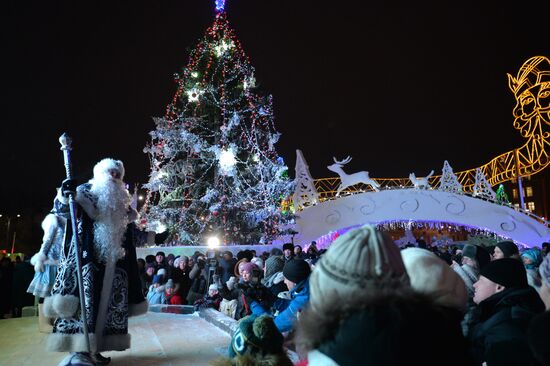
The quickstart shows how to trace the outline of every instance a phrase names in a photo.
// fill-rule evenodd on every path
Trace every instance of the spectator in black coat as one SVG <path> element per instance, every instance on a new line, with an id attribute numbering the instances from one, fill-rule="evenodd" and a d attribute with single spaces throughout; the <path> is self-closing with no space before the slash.
<path id="1" fill-rule="evenodd" d="M 479 307 L 479 320 L 473 327 L 469 336 L 472 354 L 478 364 L 486 363 L 491 366 L 506 365 L 530 365 L 533 361 L 533 356 L 528 344 L 527 331 L 529 323 L 534 316 L 544 311 L 544 304 L 535 289 L 528 285 L 525 268 L 519 260 L 510 258 L 494 260 L 481 270 L 479 279 L 474 285 L 475 290 L 474 301 Z"/>
<path id="2" fill-rule="evenodd" d="M 221 280 L 225 283 L 226 282 L 230 279 L 230 277 L 234 275 L 235 267 L 235 266 L 237 262 L 236 258 L 234 258 L 232 252 L 230 251 L 226 251 L 223 253 L 223 257 L 219 260 L 219 266 L 222 268 L 220 276 L 221 276 Z"/>

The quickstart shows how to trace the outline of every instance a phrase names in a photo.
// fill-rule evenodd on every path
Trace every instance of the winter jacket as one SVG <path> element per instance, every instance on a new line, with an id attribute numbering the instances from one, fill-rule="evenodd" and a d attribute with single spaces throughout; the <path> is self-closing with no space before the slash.
<path id="1" fill-rule="evenodd" d="M 246 297 L 242 289 L 247 285 L 242 281 L 238 284 L 237 284 L 230 290 L 224 282 L 223 287 L 219 288 L 219 293 L 223 299 L 230 300 L 237 300 L 237 306 L 235 314 L 235 319 L 238 320 L 252 313 L 250 309 L 250 300 L 246 298 Z"/>
<path id="2" fill-rule="evenodd" d="M 164 288 L 162 287 L 158 287 L 156 288 L 152 285 L 151 285 L 147 294 L 147 300 L 150 305 L 161 304 L 165 303 L 165 297 Z"/>
<path id="3" fill-rule="evenodd" d="M 192 282 L 189 276 L 189 272 L 186 268 L 185 272 L 178 268 L 175 268 L 172 275 L 172 278 L 176 285 L 177 292 L 184 300 L 186 299 L 192 284 Z"/>
<path id="4" fill-rule="evenodd" d="M 416 365 L 431 366 L 470 366 L 474 364 L 467 351 L 467 344 L 460 327 L 460 314 L 457 310 L 437 305 L 427 296 L 416 293 L 409 287 L 390 289 L 382 291 L 365 291 L 342 298 L 328 300 L 314 309 L 308 308 L 301 315 L 295 339 L 298 349 L 306 352 L 310 365 L 324 365 L 355 366 L 359 365 L 380 366 Z"/>
<path id="5" fill-rule="evenodd" d="M 546 311 L 543 313 L 539 314 L 532 318 L 528 330 L 528 339 L 529 345 L 534 357 L 539 363 L 541 365 L 550 365 L 550 311 Z"/>
<path id="6" fill-rule="evenodd" d="M 236 258 L 231 258 L 229 261 L 222 257 L 219 261 L 219 265 L 223 270 L 222 269 L 221 279 L 224 283 L 228 281 L 230 277 L 234 275 L 235 266 L 237 262 Z"/>
<path id="7" fill-rule="evenodd" d="M 183 299 L 179 294 L 175 293 L 171 295 L 170 295 L 165 292 L 164 295 L 163 304 L 172 305 L 183 305 Z"/>
<path id="8" fill-rule="evenodd" d="M 189 272 L 189 277 L 192 282 L 191 287 L 188 293 L 187 298 L 187 304 L 193 304 L 197 300 L 203 297 L 207 290 L 206 272 L 203 266 L 202 268 L 195 262 L 193 269 Z"/>
<path id="9" fill-rule="evenodd" d="M 305 309 L 309 302 L 309 278 L 297 284 L 295 288 L 290 292 L 291 299 L 287 307 L 276 315 L 274 321 L 280 332 L 288 332 L 293 329 L 294 323 L 297 319 L 301 311 Z M 253 300 L 252 305 L 252 312 L 257 315 L 268 313 L 268 309 L 257 302 Z"/>
<path id="10" fill-rule="evenodd" d="M 527 336 L 527 331 L 530 320 L 537 314 L 544 312 L 544 305 L 537 292 L 531 287 L 524 288 L 511 288 L 495 294 L 483 301 L 479 305 L 479 322 L 472 328 L 470 338 L 472 355 L 478 364 L 485 362 L 490 366 L 507 365 L 530 365 L 533 357 L 528 345 Z"/>

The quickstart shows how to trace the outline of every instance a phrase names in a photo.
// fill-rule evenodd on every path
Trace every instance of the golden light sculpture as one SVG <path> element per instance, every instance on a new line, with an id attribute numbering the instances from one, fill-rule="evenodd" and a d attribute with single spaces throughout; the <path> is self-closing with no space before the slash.
<path id="1" fill-rule="evenodd" d="M 524 62 L 516 76 L 508 74 L 509 88 L 514 94 L 516 101 L 516 105 L 513 111 L 514 119 L 513 125 L 526 140 L 525 144 L 514 150 L 502 154 L 494 158 L 484 165 L 479 167 L 492 186 L 508 181 L 517 177 L 529 176 L 540 172 L 550 164 L 549 153 L 550 149 L 550 60 L 544 56 L 535 56 Z M 326 200 L 334 197 L 340 182 L 340 178 L 322 178 L 314 181 L 320 200 Z M 465 192 L 471 192 L 475 182 L 476 168 L 455 173 Z M 409 187 L 413 185 L 408 178 L 374 178 L 383 187 L 390 188 Z M 346 189 L 343 193 L 351 193 L 369 191 L 370 187 L 360 184 Z M 432 176 L 429 180 L 432 187 L 438 188 L 441 176 Z"/>

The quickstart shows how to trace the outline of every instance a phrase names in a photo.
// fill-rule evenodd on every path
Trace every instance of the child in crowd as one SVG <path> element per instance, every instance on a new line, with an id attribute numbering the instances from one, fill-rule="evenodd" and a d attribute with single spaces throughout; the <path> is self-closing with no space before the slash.
<path id="1" fill-rule="evenodd" d="M 194 306 L 196 311 L 207 308 L 213 308 L 219 311 L 221 300 L 222 302 L 222 297 L 219 293 L 218 288 L 216 284 L 210 284 L 208 292 L 202 299 L 195 300 Z"/>
<path id="2" fill-rule="evenodd" d="M 182 298 L 176 291 L 174 283 L 172 279 L 169 279 L 165 285 L 163 304 L 172 305 L 183 305 L 183 300 Z"/>
<path id="3" fill-rule="evenodd" d="M 160 304 L 164 303 L 164 292 L 163 287 L 161 287 L 162 276 L 160 275 L 154 275 L 152 284 L 149 288 L 149 290 L 147 294 L 147 300 L 150 305 Z"/>

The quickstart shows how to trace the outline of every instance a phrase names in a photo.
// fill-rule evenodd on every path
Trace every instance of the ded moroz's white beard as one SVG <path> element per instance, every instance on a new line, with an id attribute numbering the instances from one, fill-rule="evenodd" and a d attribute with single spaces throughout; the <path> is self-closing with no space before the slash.
<path id="1" fill-rule="evenodd" d="M 100 177 L 95 177 L 89 182 L 92 184 L 90 192 L 98 198 L 97 209 L 97 214 L 94 224 L 94 246 L 96 255 L 100 262 L 106 263 L 111 260 L 115 261 L 123 257 L 125 253 L 122 245 L 126 228 L 129 222 L 128 217 L 128 207 L 130 206 L 131 198 L 122 181 L 111 177 L 106 174 Z"/>

